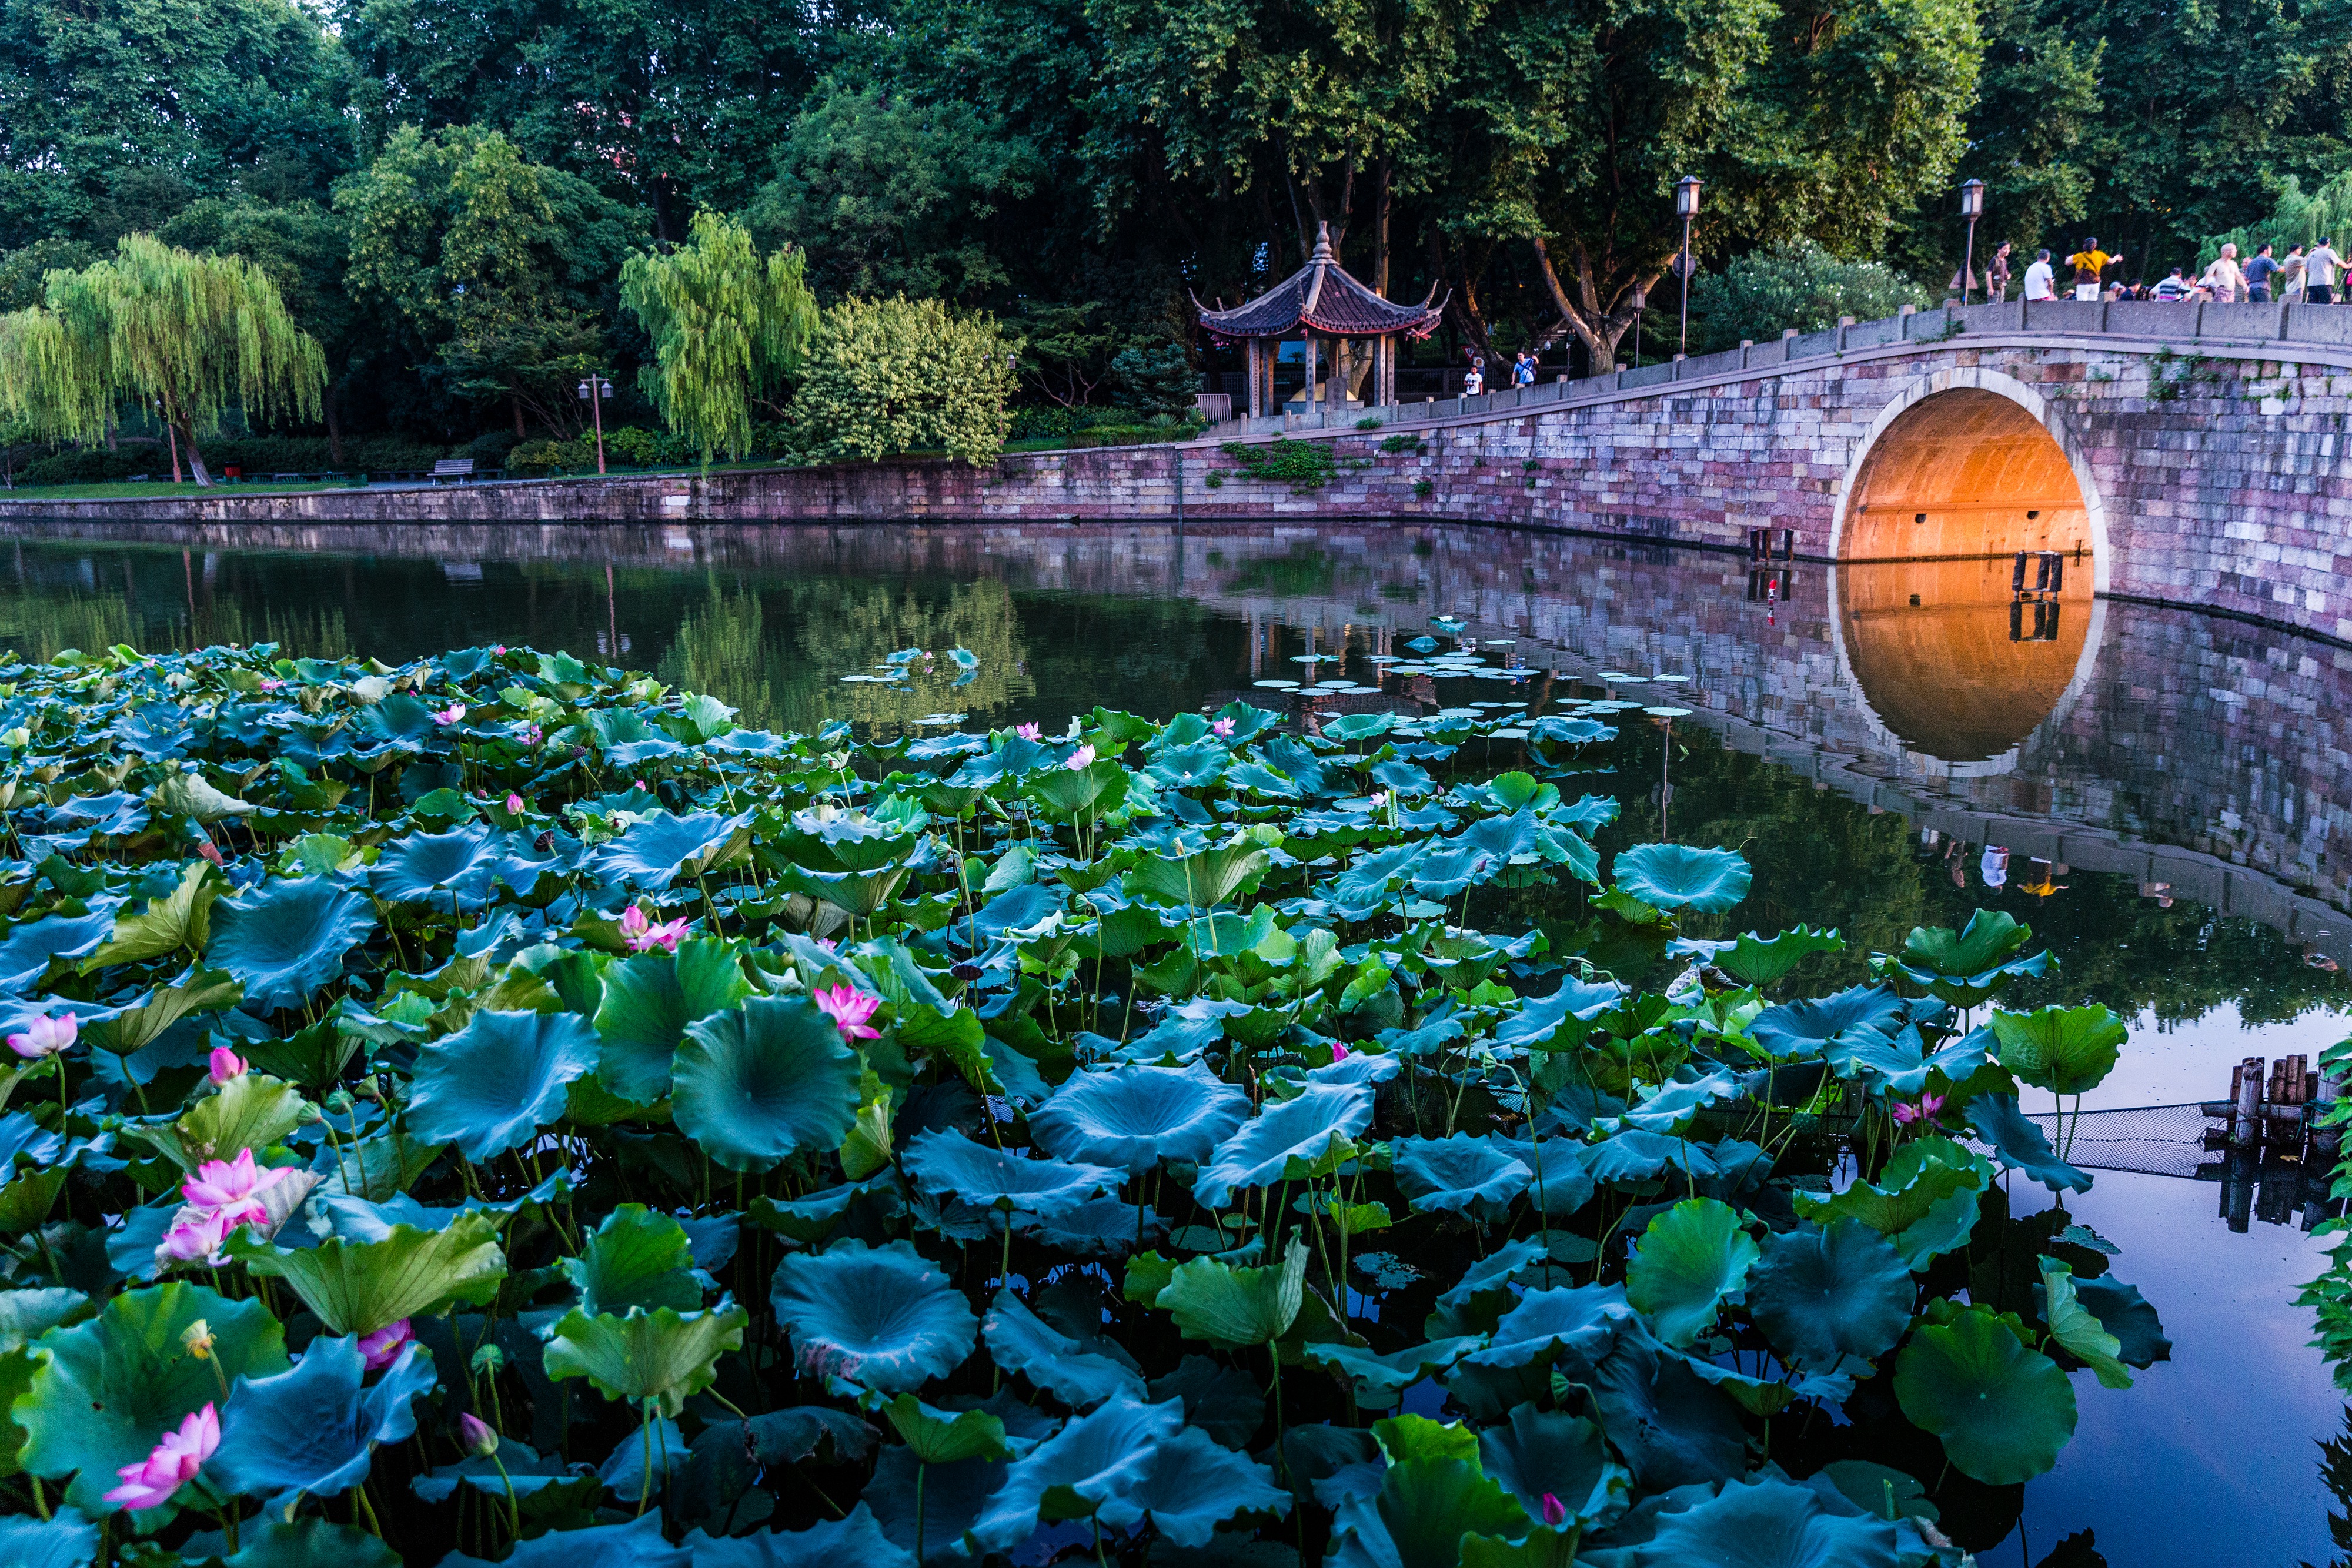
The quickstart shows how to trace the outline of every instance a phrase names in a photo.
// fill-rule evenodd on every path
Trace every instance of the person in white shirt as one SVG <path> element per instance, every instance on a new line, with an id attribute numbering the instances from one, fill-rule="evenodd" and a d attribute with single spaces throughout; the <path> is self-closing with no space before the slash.
<path id="1" fill-rule="evenodd" d="M 2324 235 L 2305 258 L 2305 301 L 2315 305 L 2334 303 L 2338 276 L 2346 265 L 2345 258 L 2333 250 L 2331 239 Z"/>
<path id="2" fill-rule="evenodd" d="M 2026 269 L 2023 283 L 2023 298 L 2028 301 L 2045 301 L 2054 299 L 2053 273 L 2050 253 L 2046 248 L 2038 251 L 2035 259 Z"/>
<path id="3" fill-rule="evenodd" d="M 2243 289 L 2244 280 L 2237 261 L 2237 246 L 2232 243 L 2222 246 L 2219 256 L 2200 278 L 2198 286 L 2210 291 L 2213 301 L 2224 303 L 2235 302 Z"/>

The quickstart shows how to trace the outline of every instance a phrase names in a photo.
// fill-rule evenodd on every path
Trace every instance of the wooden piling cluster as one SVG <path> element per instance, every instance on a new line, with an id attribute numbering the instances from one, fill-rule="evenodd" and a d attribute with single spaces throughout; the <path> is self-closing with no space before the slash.
<path id="1" fill-rule="evenodd" d="M 2202 1104 L 2207 1118 L 2222 1124 L 2208 1128 L 2203 1140 L 2208 1150 L 2228 1150 L 2228 1163 L 2220 1171 L 2222 1186 L 2221 1213 L 2233 1230 L 2246 1230 L 2259 1186 L 2263 1198 L 2262 1218 L 2270 1223 L 2289 1223 L 2300 1198 L 2306 1229 L 2323 1217 L 2341 1146 L 2341 1130 L 2326 1124 L 2326 1113 L 2345 1090 L 2343 1076 L 2315 1071 L 2307 1055 L 2294 1052 L 2272 1062 L 2260 1056 L 2247 1057 L 2233 1068 L 2229 1099 Z"/>

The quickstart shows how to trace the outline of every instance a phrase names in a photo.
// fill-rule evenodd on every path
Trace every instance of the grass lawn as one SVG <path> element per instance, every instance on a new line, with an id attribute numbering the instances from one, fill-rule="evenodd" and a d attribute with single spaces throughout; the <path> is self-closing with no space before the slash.
<path id="1" fill-rule="evenodd" d="M 253 482 L 218 483 L 210 490 L 201 489 L 191 481 L 175 485 L 169 481 L 110 482 L 45 486 L 21 486 L 0 492 L 0 501 L 25 500 L 135 498 L 196 495 L 221 496 L 262 493 L 283 493 L 352 488 L 350 485 L 332 482 Z"/>

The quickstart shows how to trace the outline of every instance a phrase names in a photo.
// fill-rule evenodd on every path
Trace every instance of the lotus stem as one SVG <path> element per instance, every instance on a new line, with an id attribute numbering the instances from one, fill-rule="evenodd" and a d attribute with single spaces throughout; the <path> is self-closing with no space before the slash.
<path id="1" fill-rule="evenodd" d="M 644 1457 L 641 1493 L 636 1513 L 641 1517 L 650 1500 L 653 1467 L 652 1427 L 655 1401 L 648 1397 L 644 1403 L 641 1425 L 641 1436 Z"/>
<path id="2" fill-rule="evenodd" d="M 917 1479 L 914 1497 L 915 1502 L 915 1557 L 917 1568 L 920 1568 L 925 1559 L 924 1551 L 925 1536 L 924 1490 L 929 1464 L 919 1460 Z"/>

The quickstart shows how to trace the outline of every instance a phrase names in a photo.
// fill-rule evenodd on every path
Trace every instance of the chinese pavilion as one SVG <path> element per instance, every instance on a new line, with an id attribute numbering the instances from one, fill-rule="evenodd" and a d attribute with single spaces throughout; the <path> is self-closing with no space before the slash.
<path id="1" fill-rule="evenodd" d="M 1443 306 L 1427 298 L 1416 306 L 1388 300 L 1354 278 L 1340 267 L 1326 224 L 1319 224 L 1311 257 L 1303 268 L 1256 298 L 1232 309 L 1209 309 L 1193 298 L 1202 325 L 1217 338 L 1244 340 L 1247 356 L 1249 415 L 1259 416 L 1277 410 L 1273 377 L 1278 351 L 1270 345 L 1297 333 L 1305 338 L 1306 399 L 1311 407 L 1326 395 L 1318 372 L 1318 340 L 1330 340 L 1336 388 L 1330 401 L 1343 406 L 1355 377 L 1360 341 L 1370 354 L 1375 404 L 1395 402 L 1396 340 L 1401 335 L 1423 340 L 1437 326 Z"/>

